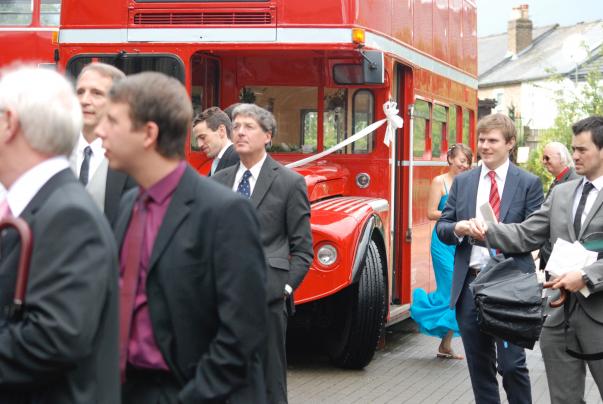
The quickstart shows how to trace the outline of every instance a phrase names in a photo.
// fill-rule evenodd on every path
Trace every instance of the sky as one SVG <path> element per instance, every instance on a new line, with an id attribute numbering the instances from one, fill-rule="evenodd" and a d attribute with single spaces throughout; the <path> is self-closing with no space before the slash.
<path id="1" fill-rule="evenodd" d="M 558 23 L 563 26 L 575 24 L 582 21 L 591 21 L 603 19 L 603 0 L 482 0 L 477 0 L 478 36 L 484 36 L 502 33 L 506 31 L 512 8 L 521 4 L 529 4 L 529 15 L 535 27 L 538 27 Z"/>

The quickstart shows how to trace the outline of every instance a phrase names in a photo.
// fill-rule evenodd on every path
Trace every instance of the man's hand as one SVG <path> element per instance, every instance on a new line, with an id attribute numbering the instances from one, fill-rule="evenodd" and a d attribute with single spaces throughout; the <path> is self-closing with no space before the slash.
<path id="1" fill-rule="evenodd" d="M 570 292 L 576 292 L 585 287 L 586 285 L 583 279 L 583 272 L 575 270 L 564 274 L 558 277 L 553 280 L 554 284 L 552 285 L 552 289 L 556 289 L 563 288 Z"/>
<path id="2" fill-rule="evenodd" d="M 471 237 L 477 240 L 483 241 L 485 238 L 486 233 L 488 228 L 487 223 L 482 220 L 477 218 L 474 218 L 470 220 L 471 224 Z"/>
<path id="3" fill-rule="evenodd" d="M 454 231 L 457 236 L 469 236 L 475 239 L 483 241 L 485 237 L 485 233 L 487 230 L 487 224 L 479 219 L 474 218 L 469 220 L 463 220 L 456 223 Z"/>

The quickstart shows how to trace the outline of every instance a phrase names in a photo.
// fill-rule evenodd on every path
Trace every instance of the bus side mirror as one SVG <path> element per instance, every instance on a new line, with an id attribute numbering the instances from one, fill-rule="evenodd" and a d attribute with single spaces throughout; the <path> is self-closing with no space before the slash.
<path id="1" fill-rule="evenodd" d="M 333 67 L 333 79 L 336 84 L 343 85 L 381 84 L 384 84 L 384 54 L 380 51 L 361 51 L 362 58 L 362 64 L 335 64 Z"/>
<path id="2" fill-rule="evenodd" d="M 384 57 L 383 52 L 379 51 L 363 51 L 363 68 L 364 84 L 384 84 Z"/>

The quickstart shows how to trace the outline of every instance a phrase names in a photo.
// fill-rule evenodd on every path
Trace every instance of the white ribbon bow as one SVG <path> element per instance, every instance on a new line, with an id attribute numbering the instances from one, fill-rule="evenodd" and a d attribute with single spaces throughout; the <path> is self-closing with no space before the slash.
<path id="1" fill-rule="evenodd" d="M 397 114 L 400 112 L 397 108 L 397 103 L 393 101 L 388 101 L 383 104 L 383 109 L 386 116 L 387 124 L 386 131 L 384 139 L 384 143 L 389 147 L 393 138 L 395 138 L 396 130 L 403 127 L 403 118 Z"/>

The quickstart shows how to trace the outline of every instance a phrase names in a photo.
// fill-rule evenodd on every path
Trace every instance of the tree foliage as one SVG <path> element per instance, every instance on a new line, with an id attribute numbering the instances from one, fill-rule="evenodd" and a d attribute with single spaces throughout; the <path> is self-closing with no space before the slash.
<path id="1" fill-rule="evenodd" d="M 552 177 L 546 170 L 542 164 L 542 152 L 545 145 L 553 140 L 565 144 L 571 152 L 572 124 L 579 120 L 592 115 L 603 115 L 603 50 L 599 55 L 590 59 L 590 70 L 583 85 L 580 85 L 578 91 L 570 92 L 561 89 L 556 92 L 556 100 L 558 113 L 553 127 L 545 131 L 540 136 L 537 148 L 531 152 L 527 167 L 530 171 L 539 176 L 546 188 L 551 183 Z M 557 76 L 552 79 L 558 82 L 562 88 L 561 84 L 564 77 Z"/>

